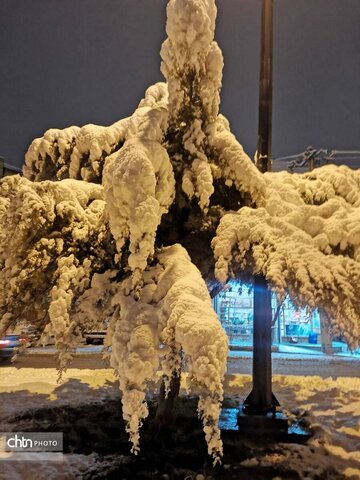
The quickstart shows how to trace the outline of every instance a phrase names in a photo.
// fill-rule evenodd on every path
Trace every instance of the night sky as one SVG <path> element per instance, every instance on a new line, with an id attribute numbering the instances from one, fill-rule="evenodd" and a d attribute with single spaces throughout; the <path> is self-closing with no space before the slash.
<path id="1" fill-rule="evenodd" d="M 165 36 L 165 0 L 0 0 L 0 153 L 7 163 L 20 167 L 26 150 L 32 139 L 43 134 L 46 129 L 91 123 L 107 125 L 132 113 L 149 85 L 161 80 L 159 48 Z M 273 150 L 274 157 L 301 152 L 309 145 L 326 148 L 360 150 L 360 0 L 275 0 Z M 233 131 L 248 153 L 253 157 L 257 135 L 257 125 L 261 0 L 218 0 L 218 18 L 216 36 L 225 58 L 221 111 L 229 118 Z"/>

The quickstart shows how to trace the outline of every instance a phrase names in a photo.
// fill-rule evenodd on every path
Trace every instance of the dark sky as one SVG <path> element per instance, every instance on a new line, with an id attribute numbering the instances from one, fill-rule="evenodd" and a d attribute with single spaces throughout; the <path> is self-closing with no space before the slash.
<path id="1" fill-rule="evenodd" d="M 21 166 L 27 146 L 47 129 L 90 123 L 109 124 L 132 113 L 148 85 L 161 80 L 159 49 L 165 34 L 165 18 L 166 0 L 0 0 L 0 153 L 8 164 Z M 360 149 L 360 0 L 275 0 L 273 151 L 274 157 L 300 152 L 309 146 L 343 149 Z M 216 37 L 225 57 L 225 63 L 221 110 L 230 120 L 233 131 L 252 157 L 255 149 L 257 129 L 259 46 L 261 0 L 218 0 L 218 17 Z"/>

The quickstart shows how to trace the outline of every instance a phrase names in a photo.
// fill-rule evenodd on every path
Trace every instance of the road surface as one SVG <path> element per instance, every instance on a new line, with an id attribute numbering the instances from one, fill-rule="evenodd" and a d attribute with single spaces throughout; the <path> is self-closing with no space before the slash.
<path id="1" fill-rule="evenodd" d="M 323 378 L 332 377 L 360 377 L 360 360 L 359 356 L 355 357 L 345 356 L 304 355 L 277 353 L 273 353 L 272 358 L 273 373 L 281 375 L 318 376 Z M 18 368 L 56 368 L 57 363 L 53 349 L 42 351 L 39 349 L 35 352 L 30 352 L 19 357 L 13 365 Z M 76 355 L 70 368 L 89 369 L 100 369 L 109 368 L 109 365 L 102 360 L 100 352 L 100 347 L 90 347 L 89 349 L 83 348 L 80 353 Z M 239 374 L 251 374 L 252 370 L 252 352 L 235 351 L 229 353 L 227 374 L 241 373 Z M 0 375 L 1 373 L 1 365 L 9 366 L 8 362 L 0 364 Z"/>

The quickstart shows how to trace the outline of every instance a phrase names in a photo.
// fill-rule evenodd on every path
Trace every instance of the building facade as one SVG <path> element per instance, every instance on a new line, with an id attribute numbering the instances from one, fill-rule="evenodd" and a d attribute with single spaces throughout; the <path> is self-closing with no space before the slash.
<path id="1" fill-rule="evenodd" d="M 231 346 L 236 347 L 251 346 L 253 333 L 253 290 L 251 286 L 242 285 L 239 281 L 231 280 L 223 291 L 216 296 L 213 301 L 215 309 L 227 335 Z M 314 345 L 322 345 L 322 337 L 320 315 L 317 310 L 311 312 L 306 309 L 299 309 L 294 306 L 288 297 L 284 301 L 280 306 L 275 295 L 273 295 L 272 300 L 273 323 L 272 330 L 272 340 L 274 345 L 285 344 Z"/>

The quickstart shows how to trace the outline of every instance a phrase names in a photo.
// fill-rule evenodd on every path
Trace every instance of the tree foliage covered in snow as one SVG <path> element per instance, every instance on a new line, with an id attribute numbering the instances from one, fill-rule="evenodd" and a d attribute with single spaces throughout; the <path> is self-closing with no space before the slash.
<path id="1" fill-rule="evenodd" d="M 360 170 L 354 171 L 344 166 L 329 165 L 301 175 L 284 172 L 264 175 L 267 185 L 265 198 L 258 208 L 243 207 L 240 211 L 224 215 L 212 243 L 216 259 L 216 275 L 222 281 L 245 270 L 249 270 L 255 273 L 263 273 L 281 300 L 287 292 L 295 305 L 312 308 L 320 308 L 326 313 L 334 333 L 343 334 L 351 349 L 357 349 L 360 339 L 360 301 L 357 293 L 360 283 Z"/>
<path id="2" fill-rule="evenodd" d="M 103 191 L 102 187 L 96 184 L 67 179 L 60 182 L 46 181 L 35 183 L 17 175 L 4 178 L 0 184 L 0 195 L 3 211 L 0 229 L 0 299 L 1 331 L 5 330 L 19 321 L 29 319 L 41 332 L 54 333 L 59 350 L 61 368 L 65 367 L 72 350 L 81 325 L 71 320 L 70 312 L 75 301 L 89 286 L 94 273 L 103 271 L 114 265 L 115 246 L 108 224 Z"/>
<path id="3" fill-rule="evenodd" d="M 223 57 L 214 37 L 216 8 L 214 0 L 170 0 L 167 7 L 167 38 L 161 47 L 162 69 L 166 82 L 150 86 L 133 115 L 108 127 L 89 125 L 58 130 L 52 129 L 31 144 L 26 155 L 23 177 L 5 178 L 0 185 L 0 313 L 3 330 L 20 319 L 32 321 L 41 332 L 54 331 L 62 369 L 70 359 L 76 335 L 100 319 L 109 321 L 106 346 L 111 347 L 110 360 L 119 376 L 124 415 L 135 454 L 139 448 L 139 429 L 147 414 L 146 389 L 161 367 L 167 391 L 185 363 L 188 370 L 189 389 L 194 385 L 201 391 L 198 409 L 203 422 L 209 453 L 218 461 L 223 451 L 217 423 L 223 394 L 222 383 L 226 365 L 227 339 L 213 310 L 208 290 L 234 276 L 250 277 L 262 273 L 280 299 L 287 293 L 296 305 L 323 308 L 334 331 L 344 334 L 351 348 L 357 348 L 360 337 L 360 304 L 356 291 L 360 278 L 360 174 L 345 167 L 326 166 L 304 175 L 260 173 L 231 132 L 229 122 L 219 112 Z"/>

